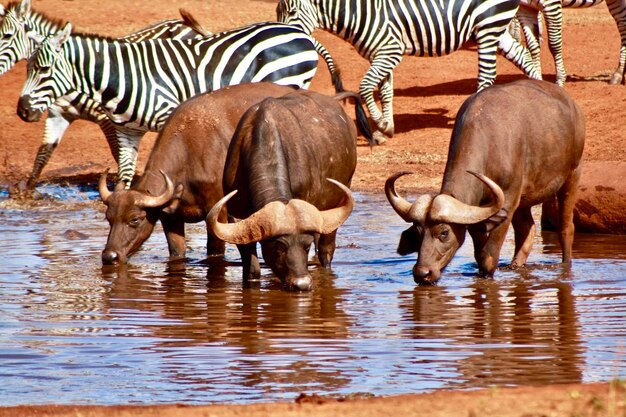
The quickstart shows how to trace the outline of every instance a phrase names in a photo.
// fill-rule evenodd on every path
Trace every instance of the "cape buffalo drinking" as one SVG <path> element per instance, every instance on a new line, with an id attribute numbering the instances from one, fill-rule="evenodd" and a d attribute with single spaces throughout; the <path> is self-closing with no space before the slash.
<path id="1" fill-rule="evenodd" d="M 106 186 L 106 175 L 101 176 L 99 190 L 103 201 L 107 206 L 106 217 L 111 227 L 106 246 L 102 253 L 102 261 L 106 264 L 125 262 L 151 234 L 157 220 L 161 221 L 167 239 L 170 257 L 180 258 L 185 256 L 184 224 L 205 220 L 207 212 L 223 196 L 222 185 L 223 169 L 229 142 L 241 116 L 249 107 L 267 97 L 285 95 L 294 89 L 269 83 L 235 85 L 197 96 L 183 103 L 173 113 L 159 135 L 152 150 L 143 175 L 127 190 L 119 186 L 111 193 Z M 224 244 L 208 233 L 207 248 L 209 255 L 224 253 Z"/>
<path id="2" fill-rule="evenodd" d="M 439 279 L 441 269 L 447 265 L 464 240 L 467 228 L 474 242 L 474 253 L 481 275 L 492 276 L 498 266 L 499 254 L 510 222 L 515 232 L 515 251 L 511 267 L 516 267 L 524 264 L 531 250 L 535 229 L 530 207 L 541 203 L 557 193 L 560 209 L 560 240 L 564 263 L 570 263 L 574 230 L 573 211 L 577 186 L 580 175 L 585 132 L 583 112 L 561 87 L 541 81 L 524 80 L 513 83 L 491 87 L 470 97 L 460 108 L 452 134 L 447 162 L 440 192 L 437 196 L 422 195 L 412 204 L 397 195 L 394 183 L 404 172 L 390 176 L 385 185 L 386 195 L 393 208 L 406 221 L 414 224 L 403 233 L 397 250 L 401 255 L 418 251 L 418 259 L 412 271 L 416 283 L 434 283 Z"/>
<path id="3" fill-rule="evenodd" d="M 307 268 L 308 255 L 311 244 L 315 241 L 319 260 L 322 266 L 329 267 L 334 254 L 336 230 L 349 216 L 354 204 L 349 187 L 356 165 L 356 128 L 337 100 L 348 96 L 357 97 L 354 93 L 345 93 L 334 98 L 307 91 L 299 91 L 276 99 L 270 98 L 252 107 L 243 116 L 231 143 L 225 167 L 223 183 L 226 196 L 212 209 L 207 218 L 208 229 L 218 238 L 238 245 L 242 260 L 244 280 L 260 276 L 260 268 L 256 252 L 256 242 L 260 242 L 264 259 L 288 289 L 307 290 L 311 288 L 312 280 Z M 218 222 L 218 216 L 227 201 L 230 220 L 245 219 L 232 224 Z"/>

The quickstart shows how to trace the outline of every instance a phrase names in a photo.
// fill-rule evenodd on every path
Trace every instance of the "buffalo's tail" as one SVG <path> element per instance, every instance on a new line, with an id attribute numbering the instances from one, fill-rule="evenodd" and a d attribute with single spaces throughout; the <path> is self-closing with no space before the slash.
<path id="1" fill-rule="evenodd" d="M 372 146 L 376 144 L 373 138 L 373 134 L 359 94 L 351 91 L 340 91 L 334 96 L 338 100 L 342 100 L 352 98 L 355 100 L 355 105 L 356 121 L 357 127 L 360 133 L 367 139 L 370 146 Z"/>

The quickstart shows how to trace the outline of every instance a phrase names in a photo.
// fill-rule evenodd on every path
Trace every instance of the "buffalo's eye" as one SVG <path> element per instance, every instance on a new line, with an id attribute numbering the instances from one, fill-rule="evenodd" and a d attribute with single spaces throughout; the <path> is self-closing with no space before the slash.
<path id="1" fill-rule="evenodd" d="M 139 226 L 141 219 L 138 217 L 133 217 L 128 223 L 131 227 L 135 227 Z"/>
<path id="2" fill-rule="evenodd" d="M 447 240 L 449 236 L 449 230 L 445 229 L 440 232 L 439 239 L 443 241 Z"/>

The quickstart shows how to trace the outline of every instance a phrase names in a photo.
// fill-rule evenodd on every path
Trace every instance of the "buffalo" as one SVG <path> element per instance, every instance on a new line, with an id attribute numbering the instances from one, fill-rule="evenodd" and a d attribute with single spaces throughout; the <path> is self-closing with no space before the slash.
<path id="1" fill-rule="evenodd" d="M 171 259 L 184 258 L 186 250 L 184 224 L 204 221 L 210 208 L 223 196 L 222 179 L 224 164 L 229 144 L 241 115 L 251 106 L 268 97 L 276 97 L 292 92 L 292 88 L 269 83 L 256 83 L 231 86 L 197 96 L 184 102 L 175 110 L 158 136 L 143 174 L 128 190 L 120 182 L 112 193 L 106 185 L 106 173 L 100 177 L 99 189 L 102 200 L 106 206 L 106 217 L 110 225 L 108 239 L 102 254 L 102 263 L 107 264 L 125 263 L 151 234 L 156 222 L 160 219 L 168 244 Z M 224 253 L 224 242 L 214 238 L 211 234 L 207 234 L 207 250 L 209 255 L 219 255 Z"/>
<path id="2" fill-rule="evenodd" d="M 398 247 L 398 254 L 418 253 L 417 263 L 413 266 L 413 275 L 417 284 L 435 283 L 464 240 L 467 230 L 472 238 L 480 275 L 492 277 L 498 265 L 500 251 L 510 223 L 514 226 L 515 246 L 514 256 L 510 266 L 514 268 L 524 265 L 530 253 L 535 233 L 535 225 L 531 212 L 532 206 L 542 203 L 556 194 L 559 203 L 560 219 L 560 240 L 563 264 L 570 264 L 574 231 L 573 212 L 577 187 L 581 172 L 585 133 L 584 115 L 579 107 L 562 88 L 547 82 L 532 80 L 522 80 L 508 84 L 493 86 L 469 97 L 459 110 L 452 133 L 447 161 L 440 191 L 436 196 L 422 195 L 412 203 L 397 195 L 394 182 L 408 172 L 401 172 L 389 177 L 385 185 L 385 193 L 392 207 L 411 227 L 403 232 Z"/>
<path id="3" fill-rule="evenodd" d="M 237 244 L 242 260 L 244 282 L 260 277 L 260 268 L 255 243 L 260 242 L 263 258 L 288 290 L 307 290 L 312 289 L 312 278 L 308 271 L 308 255 L 311 245 L 315 243 L 318 260 L 323 267 L 330 267 L 334 253 L 337 228 L 347 219 L 353 209 L 354 201 L 349 188 L 356 166 L 356 127 L 344 110 L 339 100 L 351 97 L 356 100 L 358 125 L 364 135 L 371 137 L 365 117 L 360 120 L 358 108 L 361 104 L 356 93 L 345 92 L 331 98 L 314 92 L 300 90 L 277 98 L 268 98 L 250 108 L 242 117 L 229 148 L 224 171 L 223 188 L 227 195 L 212 208 L 207 218 L 207 227 L 218 239 Z M 219 221 L 219 215 L 227 203 L 230 224 Z"/>

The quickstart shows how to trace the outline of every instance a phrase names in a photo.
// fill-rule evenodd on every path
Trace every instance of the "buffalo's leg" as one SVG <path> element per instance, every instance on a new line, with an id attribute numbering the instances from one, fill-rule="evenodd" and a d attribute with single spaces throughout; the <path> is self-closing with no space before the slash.
<path id="1" fill-rule="evenodd" d="M 564 185 L 557 194 L 559 209 L 559 224 L 560 242 L 562 250 L 562 263 L 571 264 L 571 255 L 575 228 L 573 220 L 573 215 L 579 178 L 580 178 L 580 167 L 568 178 Z"/>
<path id="2" fill-rule="evenodd" d="M 170 258 L 177 259 L 185 257 L 186 251 L 185 237 L 184 222 L 180 219 L 169 218 L 168 216 L 164 216 L 161 221 L 168 245 Z"/>
<path id="3" fill-rule="evenodd" d="M 214 237 L 209 233 L 207 236 L 207 256 L 219 256 L 225 254 L 225 242 L 221 240 Z"/>
<path id="4" fill-rule="evenodd" d="M 531 211 L 531 207 L 526 208 L 518 208 L 515 212 L 512 219 L 512 225 L 514 230 L 515 244 L 515 250 L 513 259 L 511 263 L 511 268 L 516 268 L 524 265 L 531 251 L 535 235 L 536 229 L 535 223 Z"/>
<path id="5" fill-rule="evenodd" d="M 221 240 L 216 238 L 209 232 L 207 232 L 207 243 L 206 247 L 208 256 L 217 256 L 224 255 L 225 251 L 225 242 Z M 227 215 L 223 209 L 218 216 L 218 221 L 223 222 L 227 222 Z M 208 223 L 207 224 L 207 231 L 210 230 Z"/>
<path id="6" fill-rule="evenodd" d="M 317 253 L 320 264 L 325 268 L 330 268 L 331 263 L 334 256 L 334 252 L 336 247 L 335 240 L 336 242 L 336 230 L 328 234 L 324 234 L 320 235 L 318 242 L 316 242 L 317 249 Z"/>
<path id="7" fill-rule="evenodd" d="M 482 276 L 489 277 L 493 276 L 498 266 L 500 251 L 510 224 L 512 219 L 508 218 L 492 230 L 482 244 L 482 248 L 478 251 L 475 251 L 480 274 Z"/>
<path id="8" fill-rule="evenodd" d="M 239 250 L 243 268 L 243 280 L 245 284 L 249 280 L 254 280 L 260 278 L 260 266 L 256 249 L 256 242 L 249 244 L 241 245 L 237 245 L 238 250 Z"/>

